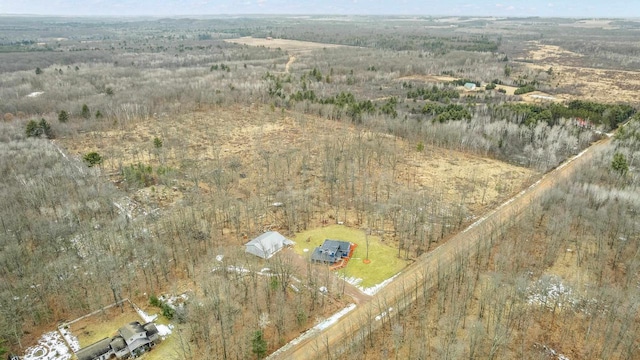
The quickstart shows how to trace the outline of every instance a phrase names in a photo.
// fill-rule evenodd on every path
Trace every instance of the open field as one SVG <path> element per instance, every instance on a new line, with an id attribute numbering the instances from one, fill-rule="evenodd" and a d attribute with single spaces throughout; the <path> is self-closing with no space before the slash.
<path id="1" fill-rule="evenodd" d="M 545 71 L 553 67 L 553 75 L 550 81 L 558 90 L 552 95 L 567 100 L 582 99 L 592 101 L 608 103 L 633 102 L 637 100 L 637 93 L 640 88 L 640 72 L 611 69 L 603 69 L 581 66 L 579 64 L 584 55 L 569 51 L 553 45 L 544 45 L 534 41 L 529 52 L 529 57 L 534 61 L 526 66 L 534 71 Z M 571 94 L 563 93 L 562 89 L 567 89 Z"/>
<path id="2" fill-rule="evenodd" d="M 309 52 L 315 50 L 322 49 L 343 47 L 344 45 L 314 42 L 294 40 L 275 38 L 266 39 L 266 38 L 243 37 L 236 39 L 228 39 L 227 42 L 244 45 L 253 46 L 258 46 L 270 48 L 278 48 L 293 53 Z"/>
<path id="3" fill-rule="evenodd" d="M 297 163 L 304 154 L 311 170 L 309 176 L 313 179 L 320 179 L 322 175 L 320 162 L 326 151 L 325 144 L 336 139 L 348 143 L 363 141 L 369 146 L 389 150 L 394 156 L 394 183 L 415 191 L 426 191 L 440 197 L 447 203 L 462 201 L 473 214 L 504 198 L 505 193 L 513 192 L 527 183 L 536 175 L 535 171 L 470 154 L 428 146 L 422 153 L 414 150 L 415 145 L 403 139 L 370 132 L 363 132 L 346 124 L 314 117 L 275 112 L 262 107 L 238 108 L 219 108 L 211 112 L 197 112 L 181 116 L 178 120 L 167 124 L 164 119 L 150 119 L 127 129 L 81 134 L 57 141 L 72 154 L 79 156 L 90 151 L 97 151 L 106 157 L 102 167 L 106 174 L 117 174 L 119 168 L 140 163 L 156 166 L 162 165 L 177 169 L 184 168 L 187 159 L 198 159 L 202 191 L 211 192 L 211 173 L 215 168 L 234 160 L 241 164 L 239 171 L 247 176 L 241 179 L 231 179 L 229 186 L 241 196 L 258 190 L 260 175 L 267 168 L 251 164 L 265 164 L 261 152 L 294 156 L 292 164 Z M 184 197 L 179 191 L 187 184 L 181 180 L 177 188 L 158 187 L 155 192 L 143 191 L 137 195 L 149 198 L 161 204 L 172 203 Z M 162 137 L 165 145 L 159 154 L 153 147 L 152 140 L 156 136 Z M 286 164 L 276 164 L 278 171 L 285 171 Z M 372 173 L 381 174 L 378 169 L 371 168 Z M 378 196 L 389 196 L 385 191 Z M 286 181 L 295 181 L 294 177 Z"/>

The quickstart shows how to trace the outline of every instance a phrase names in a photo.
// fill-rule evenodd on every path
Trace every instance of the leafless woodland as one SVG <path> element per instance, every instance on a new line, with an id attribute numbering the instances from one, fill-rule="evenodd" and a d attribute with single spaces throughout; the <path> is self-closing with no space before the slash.
<path id="1" fill-rule="evenodd" d="M 609 99 L 594 107 L 591 127 L 575 126 L 580 115 L 563 115 L 567 104 L 523 103 L 523 97 L 485 89 L 487 83 L 518 87 L 530 85 L 547 94 L 582 100 L 578 84 L 558 85 L 557 74 L 545 66 L 534 67 L 529 51 L 535 44 L 552 45 L 582 55 L 570 59 L 569 65 L 608 71 L 637 69 L 636 21 L 611 20 L 611 29 L 575 30 L 569 20 L 474 20 L 452 27 L 430 18 L 412 21 L 359 17 L 344 21 L 273 18 L 239 19 L 35 19 L 6 17 L 0 37 L 0 170 L 2 174 L 0 254 L 0 348 L 18 352 L 30 344 L 42 329 L 124 298 L 147 300 L 150 294 L 194 292 L 194 300 L 174 318 L 182 333 L 175 359 L 242 358 L 264 355 L 251 345 L 255 331 L 264 331 L 269 353 L 350 301 L 341 282 L 330 273 L 282 255 L 264 264 L 242 253 L 242 241 L 272 227 L 290 234 L 329 221 L 344 221 L 385 234 L 405 259 L 419 257 L 520 188 L 491 183 L 503 197 L 471 204 L 467 195 L 490 186 L 481 177 L 451 197 L 416 185 L 402 168 L 404 159 L 449 151 L 505 162 L 540 175 L 625 123 L 638 106 Z M 421 295 L 411 308 L 388 317 L 379 332 L 352 341 L 345 351 L 354 358 L 555 358 L 638 358 L 638 277 L 637 120 L 632 120 L 593 164 L 534 204 L 510 226 L 488 236 L 486 250 L 438 273 L 438 288 Z M 225 123 L 250 117 L 248 124 L 264 130 L 269 124 L 289 121 L 294 129 L 290 147 L 268 143 L 268 136 L 256 135 L 249 151 L 233 157 L 223 153 L 220 140 L 234 127 Z M 344 45 L 303 51 L 241 45 L 224 41 L 242 36 L 272 37 Z M 144 139 L 126 152 L 106 146 L 119 137 L 124 147 L 128 135 Z M 480 89 L 469 94 L 444 77 L 479 83 Z M 49 134 L 28 132 L 30 121 L 50 126 Z M 567 291 L 540 299 L 533 296 L 559 286 Z M 95 165 L 82 160 L 91 151 L 103 156 Z M 182 132 L 178 125 L 200 116 L 196 126 Z M 612 166 L 613 154 L 621 154 L 627 167 Z M 329 135 L 302 139 L 308 129 Z M 286 212 L 272 208 L 274 201 L 286 203 Z M 243 175 L 262 173 L 246 182 Z M 260 273 L 267 266 L 273 274 Z"/>

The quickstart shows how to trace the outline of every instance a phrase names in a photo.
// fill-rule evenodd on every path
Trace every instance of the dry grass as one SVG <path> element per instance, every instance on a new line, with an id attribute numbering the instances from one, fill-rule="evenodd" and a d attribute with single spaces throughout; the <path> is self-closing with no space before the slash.
<path id="1" fill-rule="evenodd" d="M 429 83 L 436 83 L 449 82 L 453 81 L 458 80 L 458 78 L 442 75 L 412 75 L 398 78 L 397 81 L 423 81 Z"/>
<path id="2" fill-rule="evenodd" d="M 122 307 L 113 307 L 93 316 L 88 317 L 72 324 L 70 327 L 72 333 L 77 336 L 81 347 L 83 348 L 105 338 L 113 336 L 117 334 L 117 330 L 124 325 L 131 322 L 138 321 L 142 323 L 145 321 L 140 317 L 132 306 L 125 302 Z"/>
<path id="3" fill-rule="evenodd" d="M 235 39 L 228 39 L 227 42 L 251 46 L 263 46 L 269 48 L 279 48 L 283 50 L 296 53 L 307 52 L 314 50 L 326 48 L 331 48 L 344 47 L 344 45 L 330 44 L 303 41 L 280 39 L 275 38 L 270 40 L 265 38 L 242 37 Z"/>
<path id="4" fill-rule="evenodd" d="M 638 97 L 637 93 L 640 88 L 640 72 L 634 71 L 600 69 L 577 66 L 581 55 L 563 49 L 557 46 L 545 45 L 533 42 L 534 47 L 529 53 L 528 57 L 533 59 L 534 63 L 526 65 L 535 71 L 545 71 L 552 66 L 554 74 L 550 84 L 555 87 L 575 87 L 575 94 L 561 94 L 557 97 L 567 100 L 579 99 L 607 103 L 617 103 L 624 102 L 633 103 L 637 102 Z"/>
<path id="5" fill-rule="evenodd" d="M 398 153 L 395 183 L 410 191 L 427 190 L 450 204 L 462 201 L 471 212 L 481 211 L 491 205 L 505 199 L 528 182 L 537 172 L 490 159 L 455 151 L 426 146 L 423 152 L 416 152 L 416 144 L 402 139 L 382 134 L 364 133 L 348 124 L 311 116 L 270 110 L 266 107 L 236 108 L 216 108 L 209 111 L 196 112 L 177 117 L 169 122 L 163 119 L 147 119 L 126 128 L 94 133 L 79 134 L 74 137 L 57 140 L 72 154 L 80 156 L 90 151 L 98 151 L 105 159 L 103 170 L 107 173 L 117 175 L 119 167 L 140 163 L 152 165 L 155 169 L 161 163 L 153 148 L 153 137 L 158 136 L 164 140 L 163 153 L 164 165 L 179 170 L 187 161 L 197 161 L 201 174 L 208 174 L 219 164 L 232 159 L 240 160 L 243 165 L 240 171 L 247 175 L 237 185 L 237 191 L 241 194 L 252 193 L 258 190 L 255 180 L 262 176 L 264 160 L 260 156 L 260 152 L 265 150 L 274 153 L 293 151 L 298 159 L 303 152 L 310 155 L 309 160 L 315 178 L 321 177 L 321 162 L 324 145 L 337 139 L 347 140 L 356 136 L 365 136 Z M 139 191 L 136 195 L 138 201 L 153 201 L 162 205 L 169 205 L 183 197 L 179 186 L 173 188 L 157 186 Z M 202 191 L 209 191 L 201 183 Z"/>

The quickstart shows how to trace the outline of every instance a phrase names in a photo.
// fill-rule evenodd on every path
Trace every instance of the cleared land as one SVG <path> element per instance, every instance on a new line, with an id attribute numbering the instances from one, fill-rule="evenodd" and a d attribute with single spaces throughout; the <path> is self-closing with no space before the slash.
<path id="1" fill-rule="evenodd" d="M 80 346 L 83 348 L 105 338 L 114 336 L 119 328 L 128 323 L 136 321 L 143 323 L 144 321 L 129 304 L 125 303 L 120 307 L 113 307 L 93 316 L 88 317 L 70 325 L 71 332 L 78 338 Z"/>
<path id="2" fill-rule="evenodd" d="M 303 52 L 308 52 L 314 50 L 326 48 L 331 48 L 344 47 L 344 45 L 333 44 L 302 41 L 282 39 L 272 38 L 274 39 L 247 37 L 242 37 L 237 39 L 232 39 L 226 40 L 227 42 L 252 46 L 262 46 L 270 48 L 279 48 L 286 51 L 298 53 Z"/>
<path id="3" fill-rule="evenodd" d="M 307 259 L 316 247 L 321 245 L 325 239 L 331 239 L 347 241 L 358 244 L 353 256 L 346 268 L 339 270 L 339 274 L 348 278 L 361 279 L 357 286 L 364 288 L 368 288 L 381 283 L 402 270 L 409 262 L 399 258 L 397 249 L 384 242 L 378 236 L 368 235 L 369 245 L 369 255 L 370 263 L 366 265 L 363 261 L 367 256 L 367 241 L 365 231 L 338 225 L 327 226 L 297 233 L 294 239 L 297 243 L 295 247 L 296 252 Z"/>
<path id="4" fill-rule="evenodd" d="M 188 165 L 188 158 L 198 162 L 198 173 L 209 178 L 216 167 L 231 160 L 239 161 L 245 178 L 234 180 L 234 186 L 239 196 L 257 191 L 259 177 L 266 172 L 264 152 L 292 156 L 298 161 L 306 154 L 312 179 L 322 179 L 321 163 L 327 143 L 348 142 L 361 137 L 370 145 L 398 153 L 394 162 L 395 170 L 392 175 L 396 184 L 410 191 L 425 190 L 449 203 L 462 201 L 473 214 L 497 203 L 529 182 L 538 173 L 533 170 L 470 154 L 428 146 L 421 153 L 415 150 L 416 145 L 400 138 L 358 130 L 351 125 L 316 117 L 285 112 L 273 112 L 265 107 L 235 108 L 214 108 L 212 110 L 182 115 L 170 122 L 159 119 L 149 119 L 122 129 L 79 134 L 58 141 L 73 154 L 80 155 L 96 150 L 106 158 L 102 170 L 118 179 L 119 170 L 123 167 L 140 163 L 179 169 Z M 169 205 L 182 198 L 183 187 L 192 186 L 191 182 L 185 180 L 173 187 L 161 186 L 139 190 L 135 197 L 150 200 L 161 205 Z M 162 137 L 164 144 L 160 152 L 153 148 L 154 136 Z M 372 162 L 373 171 L 372 181 L 380 177 L 380 169 Z M 210 191 L 205 182 L 199 182 L 202 192 Z M 287 171 L 281 168 L 275 171 Z"/>
<path id="5" fill-rule="evenodd" d="M 563 94 L 553 95 L 566 100 L 580 99 L 605 103 L 636 102 L 638 98 L 637 92 L 640 87 L 640 72 L 608 69 L 601 69 L 579 66 L 582 55 L 563 49 L 558 46 L 540 44 L 539 42 L 532 42 L 528 57 L 532 59 L 534 63 L 528 63 L 527 67 L 535 70 L 545 71 L 551 67 L 553 68 L 553 76 L 550 82 L 554 87 L 570 89 L 574 94 Z"/>

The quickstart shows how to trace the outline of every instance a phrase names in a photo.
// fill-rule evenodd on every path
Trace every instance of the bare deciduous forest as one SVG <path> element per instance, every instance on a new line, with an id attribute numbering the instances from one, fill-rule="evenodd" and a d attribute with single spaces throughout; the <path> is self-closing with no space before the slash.
<path id="1" fill-rule="evenodd" d="M 587 165 L 536 200 L 505 226 L 487 235 L 478 251 L 460 255 L 437 270 L 435 287 L 425 288 L 410 305 L 384 304 L 384 316 L 366 319 L 369 330 L 347 336 L 344 344 L 327 344 L 317 357 L 370 359 L 411 358 L 635 359 L 640 351 L 638 181 L 638 45 L 636 39 L 640 21 L 606 19 L 585 29 L 580 19 L 345 17 L 298 17 L 123 19 L 2 16 L 0 39 L 0 204 L 0 352 L 21 354 L 44 333 L 65 322 L 127 298 L 149 309 L 159 295 L 189 294 L 185 305 L 163 315 L 176 328 L 168 341 L 144 356 L 167 359 L 261 359 L 348 305 L 382 300 L 362 293 L 336 273 L 287 249 L 265 261 L 244 252 L 244 242 L 273 229 L 302 244 L 296 233 L 337 223 L 376 237 L 406 263 L 417 262 L 470 225 L 594 143 L 610 141 Z"/>

